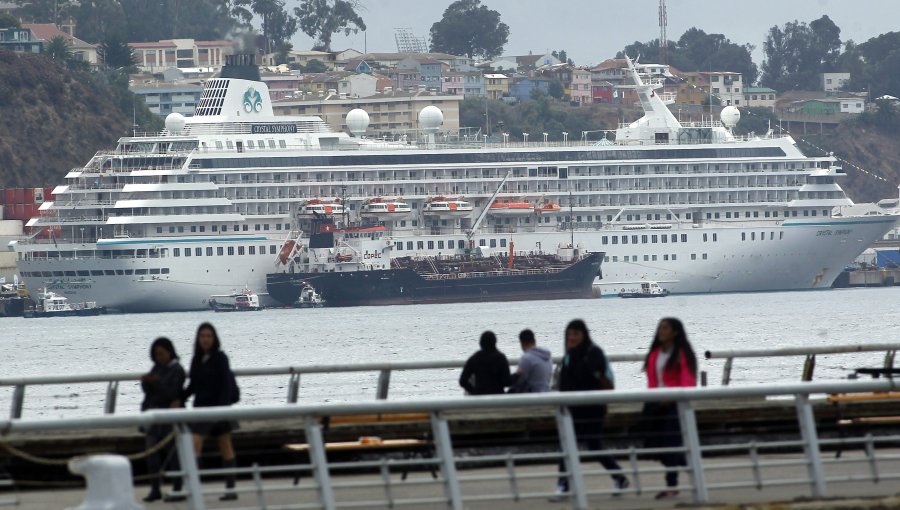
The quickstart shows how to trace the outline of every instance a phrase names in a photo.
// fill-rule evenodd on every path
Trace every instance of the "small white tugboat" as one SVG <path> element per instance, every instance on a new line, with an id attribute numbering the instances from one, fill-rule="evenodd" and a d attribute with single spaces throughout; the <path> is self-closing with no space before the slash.
<path id="1" fill-rule="evenodd" d="M 669 295 L 669 291 L 659 286 L 658 282 L 652 281 L 645 282 L 642 282 L 639 289 L 623 290 L 619 293 L 619 297 L 624 298 L 648 298 L 665 297 Z"/>
<path id="2" fill-rule="evenodd" d="M 95 316 L 106 312 L 105 308 L 97 306 L 96 302 L 70 303 L 67 298 L 56 294 L 43 288 L 41 292 L 38 296 L 37 307 L 24 310 L 24 318 L 58 317 L 61 316 Z"/>
<path id="3" fill-rule="evenodd" d="M 215 312 L 259 311 L 262 310 L 258 295 L 250 289 L 244 289 L 243 291 L 220 295 L 214 295 L 210 296 L 209 305 Z"/>
<path id="4" fill-rule="evenodd" d="M 307 282 L 303 282 L 301 291 L 297 300 L 294 304 L 294 308 L 320 308 L 324 306 L 325 302 L 319 293 Z"/>

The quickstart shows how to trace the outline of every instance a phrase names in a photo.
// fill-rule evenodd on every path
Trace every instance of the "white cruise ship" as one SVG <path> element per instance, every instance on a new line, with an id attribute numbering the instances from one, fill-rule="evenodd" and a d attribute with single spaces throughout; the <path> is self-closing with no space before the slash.
<path id="1" fill-rule="evenodd" d="M 364 137 L 369 115 L 357 109 L 346 118 L 353 134 L 334 133 L 316 116 L 274 116 L 267 89 L 250 59 L 236 55 L 217 78 L 209 80 L 193 118 L 170 114 L 163 132 L 122 138 L 114 149 L 97 153 L 85 166 L 73 169 L 28 225 L 37 234 L 29 240 L 11 243 L 21 275 L 32 295 L 45 288 L 74 299 L 128 312 L 207 309 L 209 296 L 246 288 L 264 292 L 267 273 L 286 270 L 279 261 L 282 245 L 317 214 L 334 214 L 339 223 L 374 222 L 384 227 L 384 256 L 437 256 L 455 254 L 471 241 L 487 253 L 505 254 L 514 243 L 516 253 L 551 252 L 570 242 L 607 255 L 598 285 L 606 295 L 652 280 L 674 293 L 693 293 L 826 288 L 861 251 L 894 227 L 896 216 L 853 205 L 836 181 L 844 175 L 833 157 L 806 157 L 790 137 L 768 134 L 747 138 L 732 136 L 731 129 L 740 113 L 726 107 L 722 122 L 679 123 L 656 93 L 657 83 L 643 78 L 628 61 L 645 114 L 640 120 L 618 128 L 612 141 L 554 143 L 443 142 L 441 112 L 433 105 L 420 112 L 421 135 L 389 141 Z M 362 214 L 371 203 L 405 204 L 378 214 Z"/>

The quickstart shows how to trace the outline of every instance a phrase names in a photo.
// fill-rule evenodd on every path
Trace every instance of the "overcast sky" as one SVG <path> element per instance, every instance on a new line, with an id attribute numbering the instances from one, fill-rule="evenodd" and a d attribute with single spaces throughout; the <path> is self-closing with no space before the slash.
<path id="1" fill-rule="evenodd" d="M 595 64 L 613 56 L 626 45 L 636 40 L 646 41 L 658 37 L 658 0 L 569 0 L 557 1 L 535 0 L 483 0 L 483 4 L 500 12 L 501 18 L 510 28 L 509 41 L 505 48 L 506 55 L 534 53 L 563 49 L 579 65 Z M 723 2 L 719 0 L 668 0 L 668 38 L 676 41 L 687 28 L 695 26 L 709 33 L 721 33 L 736 43 L 750 43 L 756 46 L 753 59 L 760 63 L 763 57 L 761 47 L 769 27 L 796 20 L 809 22 L 827 13 L 841 29 L 842 40 L 852 39 L 859 42 L 882 33 L 900 30 L 899 2 L 894 0 L 761 0 L 738 2 Z M 350 47 L 360 50 L 395 52 L 394 27 L 410 27 L 417 36 L 428 36 L 431 25 L 439 20 L 451 0 L 361 0 L 363 17 L 368 28 L 367 34 L 335 35 L 332 46 L 335 50 Z M 294 38 L 295 49 L 308 49 L 313 43 L 303 33 Z M 289 6 L 297 5 L 297 0 L 287 0 Z"/>

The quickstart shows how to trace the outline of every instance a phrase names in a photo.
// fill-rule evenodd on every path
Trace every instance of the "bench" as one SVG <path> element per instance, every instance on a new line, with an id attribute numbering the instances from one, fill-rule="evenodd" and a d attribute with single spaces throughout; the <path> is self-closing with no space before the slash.
<path id="1" fill-rule="evenodd" d="M 842 404 L 900 401 L 900 392 L 885 392 L 881 393 L 861 394 L 833 394 L 828 396 L 827 401 L 835 407 L 836 413 L 836 424 L 840 433 L 839 437 L 843 439 L 844 435 L 843 430 L 848 427 L 861 426 L 873 426 L 883 425 L 900 424 L 900 415 L 878 416 L 870 416 L 844 417 L 842 411 Z M 835 455 L 836 458 L 840 458 L 843 450 L 843 445 L 839 445 Z"/>
<path id="2" fill-rule="evenodd" d="M 365 437 L 355 441 L 325 442 L 325 452 L 354 452 L 363 453 L 372 452 L 376 453 L 403 452 L 405 459 L 433 457 L 433 442 L 429 439 L 402 438 L 394 439 L 382 439 L 375 437 Z M 428 413 L 393 413 L 395 414 L 358 415 L 331 417 L 322 417 L 323 434 L 326 434 L 331 426 L 350 425 L 369 425 L 426 422 L 431 419 Z M 283 445 L 285 450 L 300 454 L 308 454 L 309 448 L 309 443 L 291 443 Z M 401 480 L 407 480 L 409 465 L 403 465 Z M 429 470 L 433 478 L 437 479 L 436 466 L 430 465 Z M 294 485 L 299 484 L 300 476 L 299 472 L 294 478 Z"/>

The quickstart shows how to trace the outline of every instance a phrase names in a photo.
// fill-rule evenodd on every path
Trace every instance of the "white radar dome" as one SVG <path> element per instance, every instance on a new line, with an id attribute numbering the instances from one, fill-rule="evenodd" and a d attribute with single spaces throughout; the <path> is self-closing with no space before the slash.
<path id="1" fill-rule="evenodd" d="M 737 107 L 733 106 L 726 106 L 721 112 L 720 117 L 721 121 L 729 129 L 734 127 L 739 122 L 741 115 L 740 111 Z"/>
<path id="2" fill-rule="evenodd" d="M 186 125 L 186 121 L 185 117 L 181 114 L 176 112 L 168 115 L 165 120 L 165 124 L 166 128 L 170 134 L 176 135 L 180 135 Z"/>
<path id="3" fill-rule="evenodd" d="M 419 112 L 419 123 L 422 129 L 426 131 L 436 131 L 443 124 L 443 113 L 439 108 L 433 105 L 428 105 Z"/>
<path id="4" fill-rule="evenodd" d="M 358 108 L 350 111 L 346 117 L 346 124 L 350 133 L 356 136 L 362 136 L 366 131 L 370 122 L 369 114 L 364 110 Z"/>

